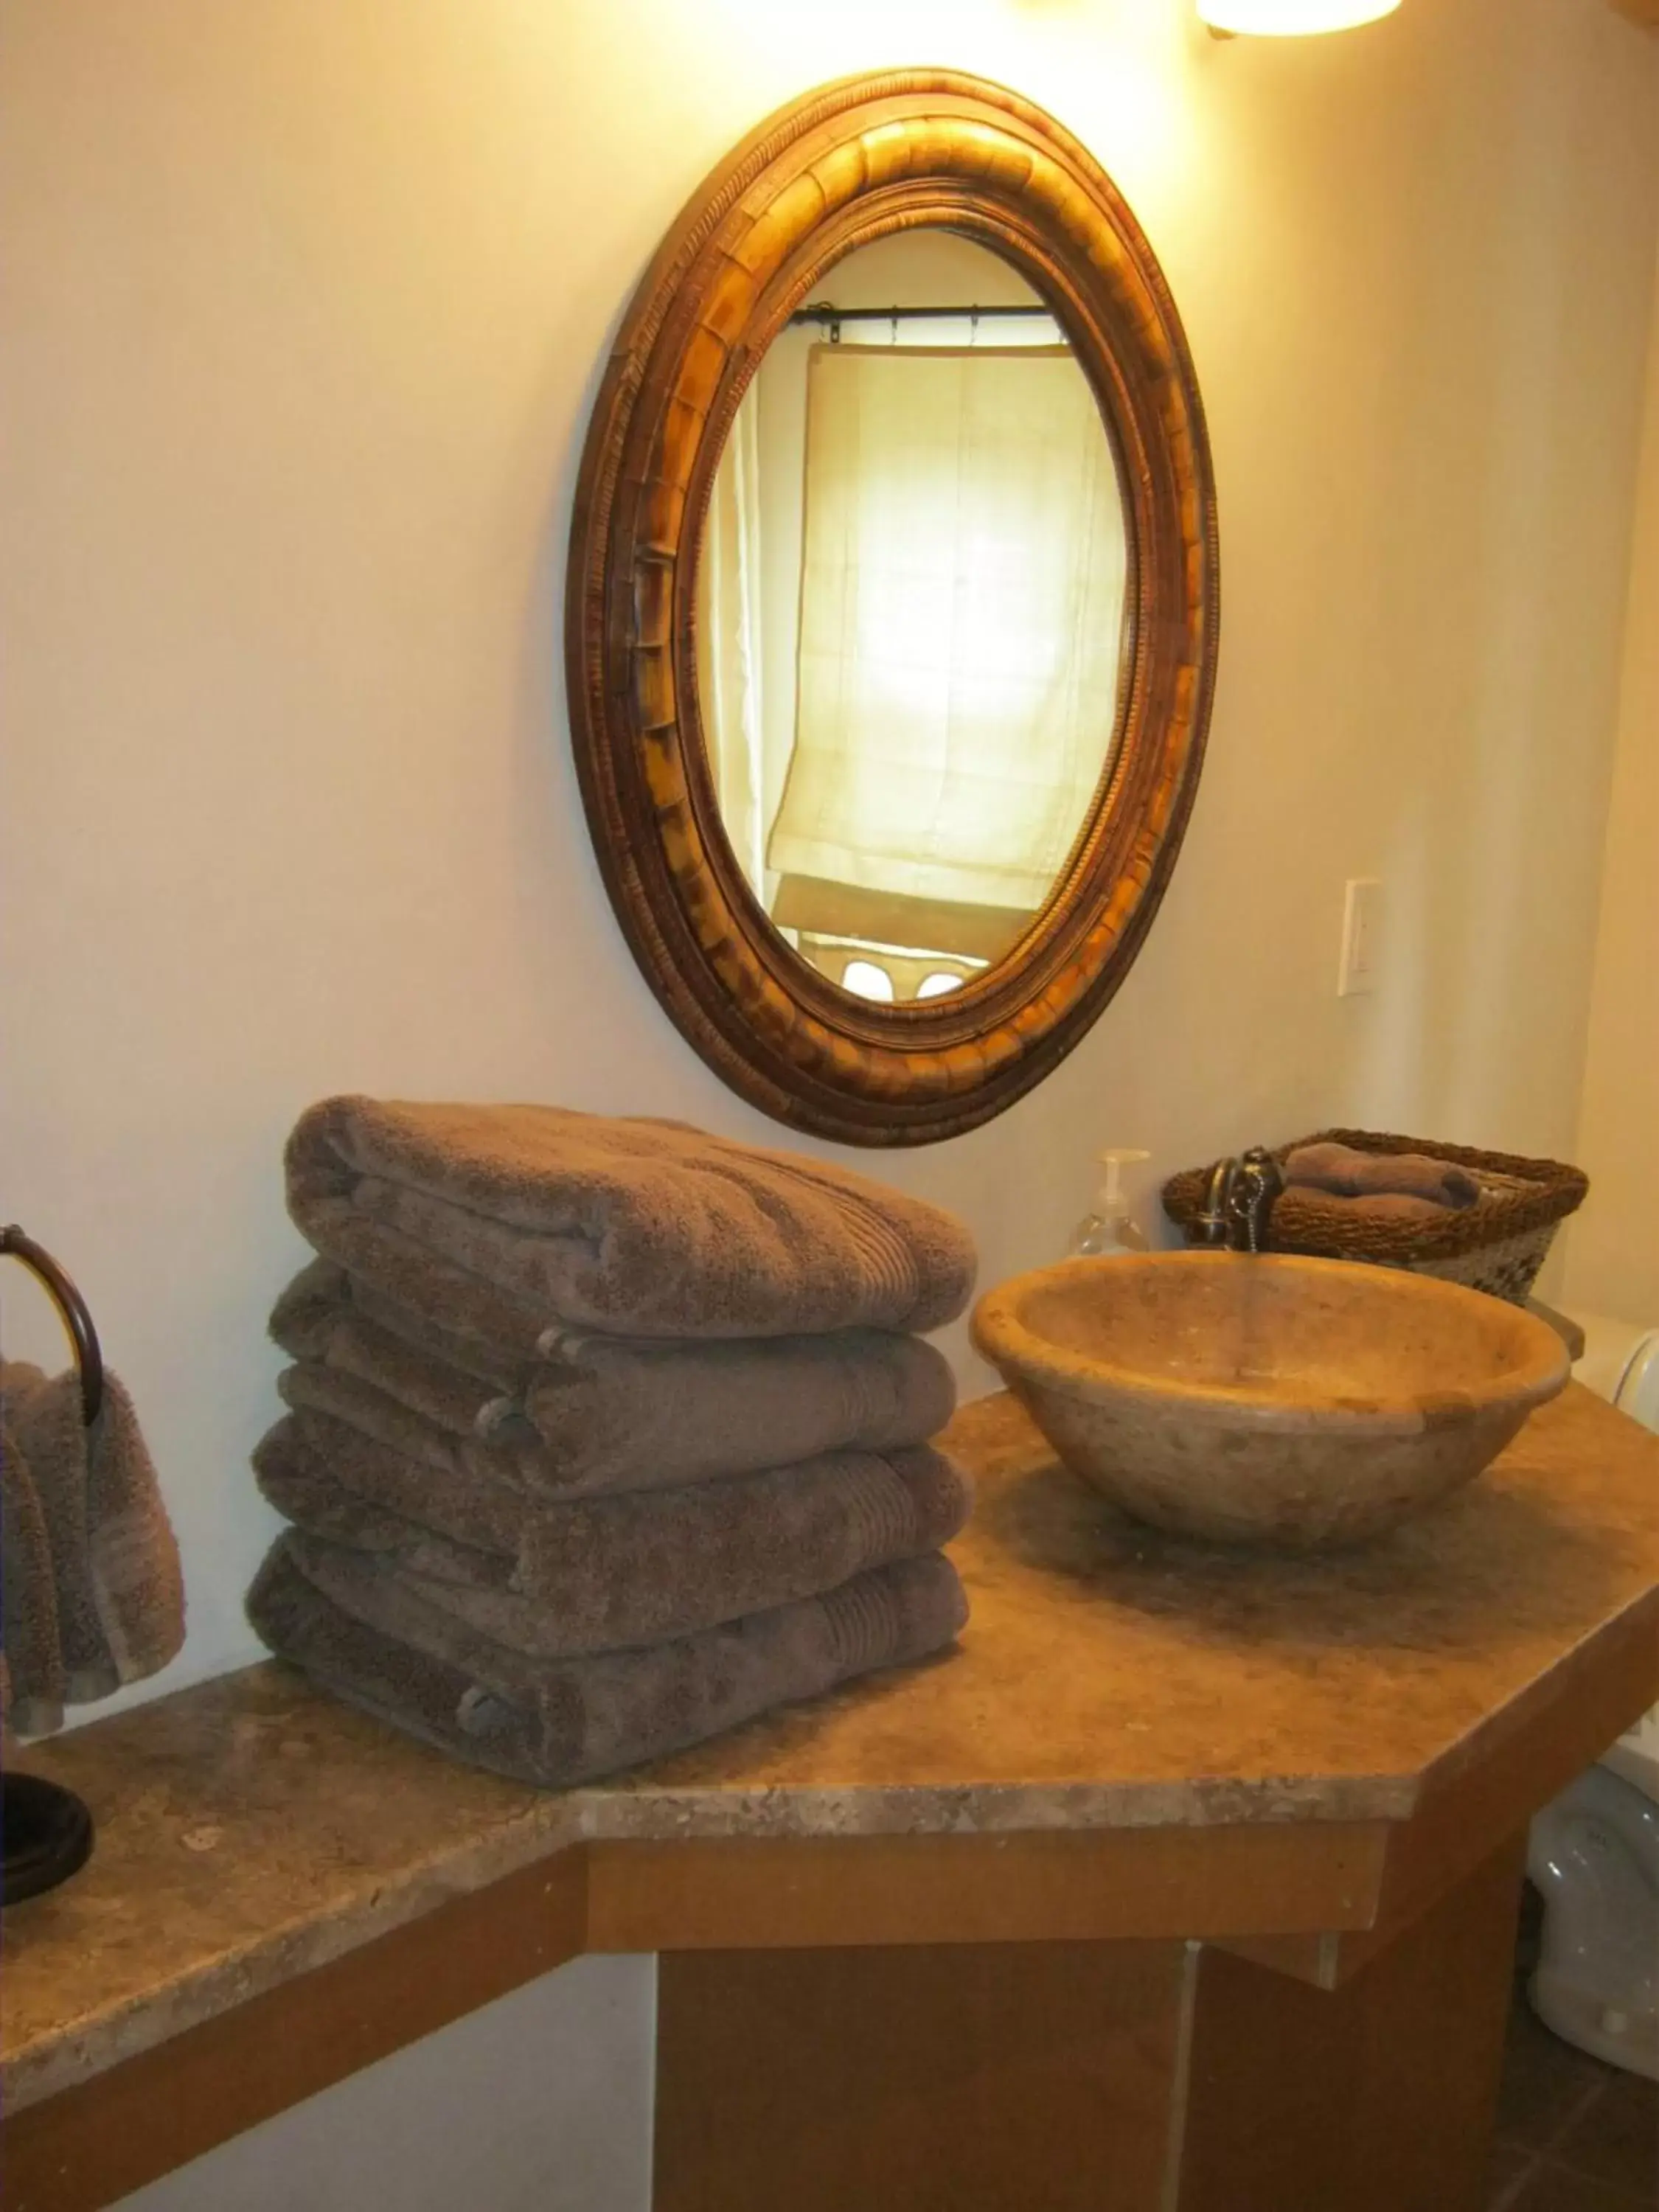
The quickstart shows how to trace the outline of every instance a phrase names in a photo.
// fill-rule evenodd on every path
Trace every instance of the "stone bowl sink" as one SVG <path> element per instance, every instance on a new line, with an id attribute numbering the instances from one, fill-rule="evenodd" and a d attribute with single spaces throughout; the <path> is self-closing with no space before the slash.
<path id="1" fill-rule="evenodd" d="M 1547 1323 L 1489 1295 L 1407 1272 L 1310 1257 L 1188 1250 L 1068 1261 L 1012 1279 L 981 1297 L 972 1318 L 973 1340 L 1020 1398 L 1064 1463 L 1128 1514 L 1165 1529 L 1211 1540 L 1315 1550 L 1348 1546 L 1386 1533 L 1477 1474 L 1516 1433 L 1533 1408 L 1561 1391 L 1569 1372 L 1567 1347 Z"/>

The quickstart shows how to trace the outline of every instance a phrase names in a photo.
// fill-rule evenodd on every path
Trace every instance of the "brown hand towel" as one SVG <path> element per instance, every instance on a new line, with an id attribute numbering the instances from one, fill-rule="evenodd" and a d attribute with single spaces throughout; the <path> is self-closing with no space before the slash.
<path id="1" fill-rule="evenodd" d="M 27 1462 L 6 1419 L 7 1403 L 0 1397 L 0 1643 L 3 1647 L 5 1686 L 0 1716 L 16 1731 L 31 1736 L 61 1727 L 66 1686 L 52 1553 L 45 1514 Z"/>
<path id="2" fill-rule="evenodd" d="M 577 1493 L 673 1486 L 795 1462 L 845 1445 L 881 1449 L 921 1442 L 944 1427 L 955 1407 L 955 1385 L 947 1364 L 934 1347 L 917 1338 L 869 1329 L 751 1340 L 647 1343 L 563 1330 L 549 1332 L 544 1358 L 532 1364 L 501 1359 L 483 1376 L 477 1348 L 409 1316 L 330 1262 L 313 1262 L 279 1297 L 270 1324 L 273 1339 L 301 1363 L 289 1398 L 334 1413 L 400 1450 L 471 1470 L 489 1463 L 522 1486 Z"/>
<path id="3" fill-rule="evenodd" d="M 153 1465 L 130 1397 L 118 1377 L 106 1371 L 101 1408 L 89 1427 L 84 1422 L 78 1374 L 70 1370 L 49 1379 L 38 1368 L 15 1362 L 0 1368 L 0 1391 L 10 1432 L 27 1461 L 41 1506 L 52 1555 L 58 1624 L 68 1703 L 91 1702 L 159 1669 L 179 1652 L 185 1633 L 185 1600 L 178 1551 Z"/>
<path id="4" fill-rule="evenodd" d="M 286 1150 L 289 1209 L 309 1243 L 407 1307 L 528 1358 L 550 1322 L 652 1339 L 770 1336 L 861 1327 L 926 1333 L 960 1314 L 971 1294 L 975 1256 L 966 1230 L 949 1214 L 840 1167 L 797 1154 L 746 1146 L 670 1122 L 606 1118 L 551 1107 L 405 1103 L 349 1097 L 325 1100 L 301 1116 Z"/>
<path id="5" fill-rule="evenodd" d="M 509 1651 L 440 1613 L 423 1618 L 419 1642 L 400 1640 L 376 1625 L 377 1595 L 385 1579 L 362 1554 L 343 1552 L 319 1568 L 314 1547 L 302 1568 L 291 1536 L 272 1548 L 249 1592 L 249 1619 L 266 1645 L 325 1687 L 392 1727 L 479 1765 L 539 1787 L 564 1788 L 695 1744 L 780 1705 L 817 1695 L 873 1669 L 915 1662 L 948 1644 L 967 1620 L 967 1603 L 954 1568 L 939 1554 L 873 1570 L 830 1592 L 664 1644 L 580 1659 L 546 1662 Z"/>
<path id="6" fill-rule="evenodd" d="M 441 1501 L 438 1528 L 405 1469 L 325 1417 L 290 1415 L 267 1434 L 254 1455 L 260 1486 L 268 1501 L 312 1539 L 374 1554 L 397 1585 L 386 1601 L 395 1607 L 404 1589 L 507 1647 L 544 1658 L 589 1653 L 678 1637 L 831 1589 L 868 1568 L 936 1550 L 961 1530 L 972 1504 L 969 1481 L 949 1459 L 929 1448 L 827 1454 L 801 1465 L 682 1489 L 526 1507 L 496 1492 L 474 1515 L 451 1495 Z M 378 1624 L 396 1635 L 408 1631 L 390 1612 Z M 295 1553 L 303 1566 L 311 1555 L 301 1540 Z"/>
<path id="7" fill-rule="evenodd" d="M 1414 1153 L 1372 1153 L 1330 1140 L 1299 1147 L 1285 1162 L 1288 1185 L 1322 1190 L 1336 1196 L 1352 1198 L 1388 1195 L 1422 1200 L 1437 1209 L 1465 1207 L 1479 1200 L 1480 1187 L 1475 1178 L 1459 1164 Z"/>

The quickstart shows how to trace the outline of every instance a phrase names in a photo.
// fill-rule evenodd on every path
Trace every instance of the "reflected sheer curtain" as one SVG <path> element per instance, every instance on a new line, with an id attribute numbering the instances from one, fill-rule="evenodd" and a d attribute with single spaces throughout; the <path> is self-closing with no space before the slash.
<path id="1" fill-rule="evenodd" d="M 704 727 L 722 819 L 740 865 L 757 895 L 763 897 L 765 883 L 762 708 L 761 522 L 757 420 L 758 386 L 751 383 L 734 416 L 714 484 L 701 549 L 698 585 L 699 676 Z"/>
<path id="2" fill-rule="evenodd" d="M 972 910 L 992 909 L 990 936 L 1006 942 L 1048 896 L 1104 769 L 1117 711 L 1126 567 L 1125 535 L 1115 464 L 1091 389 L 1068 349 L 819 347 L 809 362 L 805 526 L 794 753 L 765 859 L 785 877 L 775 912 L 780 922 L 994 956 L 1001 944 L 963 941 Z"/>

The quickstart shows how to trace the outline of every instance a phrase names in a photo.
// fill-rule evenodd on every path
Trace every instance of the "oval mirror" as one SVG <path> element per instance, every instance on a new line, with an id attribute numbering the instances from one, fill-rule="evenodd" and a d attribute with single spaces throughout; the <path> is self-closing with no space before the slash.
<path id="1" fill-rule="evenodd" d="M 684 1032 L 730 1084 L 782 1121 L 859 1144 L 923 1142 L 969 1128 L 1022 1096 L 1084 1035 L 1128 968 L 1172 866 L 1200 763 L 1215 656 L 1217 568 L 1212 490 L 1200 404 L 1179 323 L 1152 252 L 1105 176 L 1057 124 L 1004 90 L 931 73 L 832 86 L 767 124 L 687 210 L 641 288 L 621 334 L 590 432 L 577 504 L 567 621 L 574 734 L 585 800 L 608 889 L 643 971 Z"/>

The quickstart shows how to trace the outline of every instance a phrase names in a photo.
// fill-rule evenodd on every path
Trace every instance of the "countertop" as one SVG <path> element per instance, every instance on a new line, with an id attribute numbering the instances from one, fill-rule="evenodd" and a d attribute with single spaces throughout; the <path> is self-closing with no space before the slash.
<path id="1" fill-rule="evenodd" d="M 3 2087 L 10 2110 L 31 2104 L 572 1844 L 605 1839 L 859 1837 L 1411 1820 L 1427 1793 L 1515 1737 L 1611 1638 L 1650 1637 L 1659 1666 L 1659 1441 L 1577 1386 L 1536 1414 L 1486 1475 L 1419 1523 L 1373 1548 L 1323 1562 L 1218 1550 L 1159 1537 L 1126 1521 L 1065 1472 L 1009 1397 L 964 1407 L 945 1438 L 979 1482 L 976 1516 L 954 1551 L 972 1599 L 973 1619 L 954 1652 L 776 1715 L 653 1768 L 560 1796 L 543 1796 L 455 1765 L 325 1698 L 276 1663 L 224 1676 L 28 1749 L 23 1765 L 76 1788 L 94 1809 L 99 1842 L 90 1867 L 62 1889 L 6 1914 Z"/>

